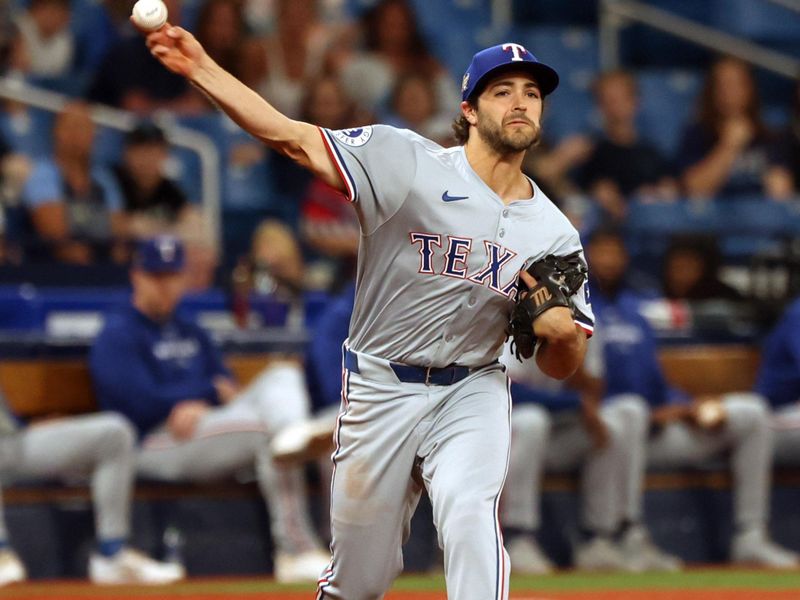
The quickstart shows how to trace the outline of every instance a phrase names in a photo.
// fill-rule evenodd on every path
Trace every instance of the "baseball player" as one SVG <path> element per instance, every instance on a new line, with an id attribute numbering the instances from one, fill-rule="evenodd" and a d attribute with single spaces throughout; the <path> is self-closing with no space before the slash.
<path id="1" fill-rule="evenodd" d="M 94 510 L 97 546 L 90 556 L 88 570 L 90 581 L 99 584 L 168 584 L 184 578 L 183 568 L 179 565 L 158 562 L 127 546 L 130 529 L 130 503 L 135 471 L 135 435 L 128 421 L 118 415 L 102 413 L 52 419 L 29 425 L 25 424 L 12 413 L 0 393 L 0 477 L 4 482 L 18 478 L 61 478 L 79 476 L 89 476 Z M 28 576 L 25 567 L 10 545 L 0 498 L 0 586 L 23 580 Z"/>
<path id="2" fill-rule="evenodd" d="M 602 401 L 602 359 L 598 342 L 593 342 L 582 367 L 570 380 L 569 385 L 545 377 L 527 365 L 517 362 L 508 353 L 504 357 L 512 383 L 511 392 L 513 398 L 511 459 L 503 499 L 501 516 L 514 571 L 527 574 L 542 574 L 552 571 L 552 565 L 537 544 L 533 534 L 540 524 L 540 487 L 542 471 L 570 473 L 580 465 L 582 508 L 573 557 L 574 566 L 582 570 L 675 571 L 681 567 L 680 560 L 661 551 L 653 542 L 639 518 L 643 474 L 642 465 L 649 415 L 646 404 L 642 399 L 632 395 L 624 395 Z"/>
<path id="3" fill-rule="evenodd" d="M 498 361 L 519 279 L 523 281 L 520 299 L 537 307 L 529 335 L 537 337 L 536 362 L 545 373 L 558 378 L 568 377 L 580 364 L 594 319 L 582 290 L 568 299 L 562 287 L 538 280 L 521 269 L 550 255 L 564 256 L 582 251 L 576 231 L 520 168 L 525 151 L 539 139 L 543 99 L 557 87 L 558 75 L 519 44 L 506 43 L 476 53 L 463 79 L 457 147 L 446 149 L 409 131 L 378 125 L 333 132 L 289 119 L 213 62 L 189 32 L 167 25 L 146 37 L 152 53 L 170 69 L 187 77 L 251 134 L 310 169 L 315 175 L 347 194 L 357 212 L 361 230 L 355 305 L 343 357 L 342 406 L 336 436 L 332 490 L 332 561 L 319 580 L 318 598 L 356 600 L 381 599 L 402 567 L 401 545 L 420 494 L 419 480 L 427 487 L 444 556 L 448 596 L 460 600 L 507 598 L 509 565 L 496 514 L 508 462 L 510 403 L 504 371 Z"/>
<path id="4" fill-rule="evenodd" d="M 773 421 L 775 462 L 779 465 L 786 466 L 800 464 L 800 335 L 800 298 L 797 298 L 788 306 L 763 345 L 761 361 L 756 384 L 756 390 L 767 398 L 774 411 Z"/>
<path id="5" fill-rule="evenodd" d="M 110 313 L 90 352 L 90 371 L 101 407 L 124 414 L 135 425 L 141 438 L 136 467 L 140 475 L 168 481 L 204 481 L 236 474 L 238 470 L 254 468 L 260 488 L 268 504 L 275 547 L 275 576 L 282 582 L 314 581 L 329 558 L 314 534 L 307 509 L 306 492 L 301 468 L 277 468 L 270 457 L 269 441 L 283 426 L 307 419 L 309 408 L 301 365 L 291 359 L 274 360 L 243 390 L 236 384 L 207 333 L 176 309 L 185 289 L 184 247 L 177 237 L 166 235 L 141 242 L 135 252 L 131 276 L 133 292 L 130 304 Z"/>
<path id="6" fill-rule="evenodd" d="M 600 342 L 605 369 L 606 394 L 610 397 L 636 395 L 648 402 L 651 409 L 651 428 L 645 455 L 636 460 L 658 469 L 699 465 L 712 458 L 728 455 L 733 481 L 734 519 L 736 529 L 731 544 L 731 559 L 736 562 L 775 568 L 796 568 L 800 563 L 796 554 L 781 547 L 770 539 L 767 528 L 773 443 L 767 403 L 762 396 L 751 392 L 728 393 L 718 396 L 701 396 L 692 398 L 668 385 L 658 362 L 653 332 L 638 310 L 638 297 L 625 288 L 624 279 L 628 264 L 627 254 L 621 236 L 612 230 L 597 230 L 586 248 L 593 268 L 592 297 L 603 332 Z M 641 497 L 628 498 L 633 515 L 641 514 Z"/>

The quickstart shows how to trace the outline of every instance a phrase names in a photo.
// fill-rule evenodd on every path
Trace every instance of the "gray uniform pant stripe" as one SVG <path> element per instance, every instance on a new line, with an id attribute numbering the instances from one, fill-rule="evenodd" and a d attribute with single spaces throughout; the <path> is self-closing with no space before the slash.
<path id="1" fill-rule="evenodd" d="M 135 435 L 128 421 L 115 413 L 101 413 L 55 420 L 31 426 L 12 435 L 0 439 L 0 465 L 5 480 L 19 478 L 89 478 L 95 517 L 96 534 L 101 539 L 127 538 L 129 534 L 131 492 L 134 475 L 134 449 Z M 0 513 L 0 538 L 5 536 L 5 523 Z"/>

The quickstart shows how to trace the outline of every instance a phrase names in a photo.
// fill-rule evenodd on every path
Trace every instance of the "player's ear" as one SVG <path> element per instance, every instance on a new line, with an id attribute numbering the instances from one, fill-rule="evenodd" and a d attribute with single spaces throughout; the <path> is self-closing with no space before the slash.
<path id="1" fill-rule="evenodd" d="M 477 125 L 477 107 L 468 101 L 462 101 L 461 105 L 460 105 L 462 113 L 467 120 L 472 126 Z"/>

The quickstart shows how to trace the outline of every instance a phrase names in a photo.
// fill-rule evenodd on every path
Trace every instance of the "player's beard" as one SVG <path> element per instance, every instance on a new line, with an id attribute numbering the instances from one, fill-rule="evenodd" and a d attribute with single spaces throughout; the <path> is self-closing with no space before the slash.
<path id="1" fill-rule="evenodd" d="M 526 150 L 539 142 L 541 134 L 541 127 L 523 115 L 511 116 L 505 121 L 524 120 L 530 127 L 516 127 L 510 131 L 488 118 L 481 118 L 480 111 L 478 117 L 477 132 L 483 141 L 498 154 L 503 156 L 520 152 Z"/>

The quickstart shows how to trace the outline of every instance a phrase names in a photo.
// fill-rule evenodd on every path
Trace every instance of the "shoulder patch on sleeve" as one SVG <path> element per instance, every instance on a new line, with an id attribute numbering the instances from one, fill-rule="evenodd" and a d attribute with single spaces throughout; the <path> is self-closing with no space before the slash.
<path id="1" fill-rule="evenodd" d="M 372 138 L 373 129 L 372 125 L 356 128 L 332 131 L 334 137 L 345 145 L 353 147 L 359 147 L 364 145 Z"/>

